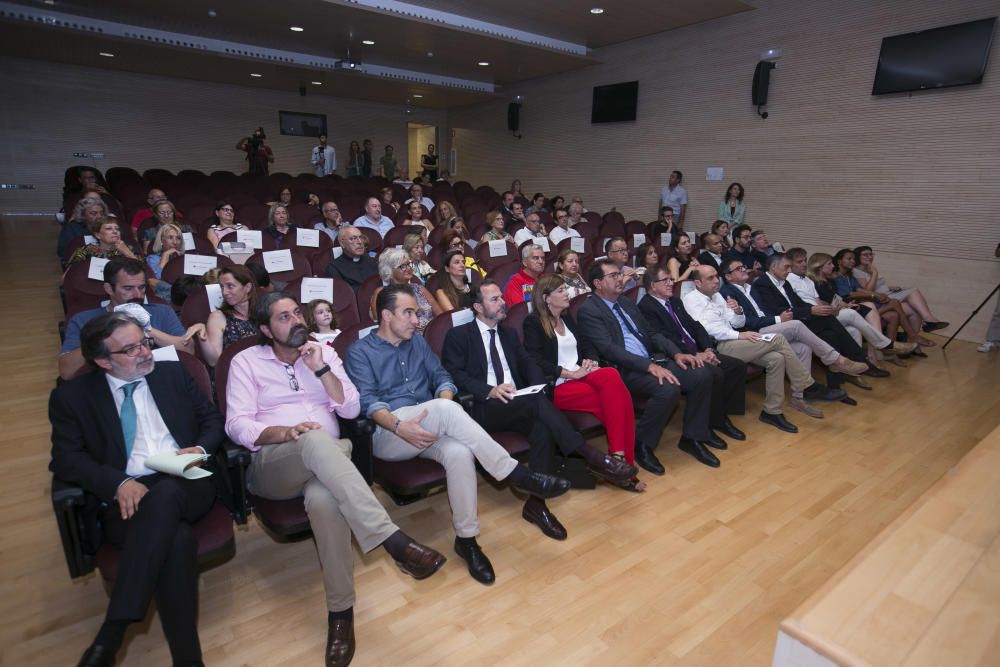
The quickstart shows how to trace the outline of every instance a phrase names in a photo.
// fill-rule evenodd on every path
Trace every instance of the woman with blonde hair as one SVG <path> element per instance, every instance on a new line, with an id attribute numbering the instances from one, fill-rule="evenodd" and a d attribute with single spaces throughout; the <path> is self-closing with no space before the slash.
<path id="1" fill-rule="evenodd" d="M 151 245 L 151 253 L 145 259 L 155 277 L 148 280 L 148 284 L 160 298 L 169 301 L 170 297 L 171 284 L 161 280 L 163 267 L 173 258 L 185 254 L 185 247 L 182 229 L 178 224 L 168 223 L 158 228 Z"/>
<path id="2" fill-rule="evenodd" d="M 433 210 L 434 220 L 434 225 L 439 226 L 446 225 L 455 219 L 459 217 L 452 203 L 446 200 L 442 200 L 437 204 Z"/>
<path id="3" fill-rule="evenodd" d="M 577 325 L 568 311 L 570 298 L 563 278 L 553 273 L 539 277 L 532 294 L 533 312 L 525 319 L 523 327 L 524 347 L 546 375 L 556 379 L 552 402 L 558 409 L 584 411 L 595 415 L 606 428 L 609 454 L 623 459 L 631 465 L 635 465 L 635 419 L 632 399 L 617 370 L 609 367 L 601 368 L 596 361 L 597 353 L 578 333 Z M 645 483 L 634 477 L 621 487 L 632 492 L 643 492 L 646 488 Z"/>
<path id="4" fill-rule="evenodd" d="M 403 249 L 407 254 L 411 261 L 414 276 L 420 280 L 422 284 L 426 285 L 428 278 L 436 272 L 426 260 L 426 252 L 424 236 L 425 235 L 416 230 L 406 235 L 403 242 Z"/>

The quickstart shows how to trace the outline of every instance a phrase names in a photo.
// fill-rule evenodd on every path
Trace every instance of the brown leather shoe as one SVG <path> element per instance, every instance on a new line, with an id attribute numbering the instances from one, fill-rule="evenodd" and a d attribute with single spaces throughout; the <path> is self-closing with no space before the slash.
<path id="1" fill-rule="evenodd" d="M 850 376 L 857 376 L 865 373 L 869 368 L 869 364 L 854 361 L 841 355 L 834 363 L 829 366 L 830 370 Z"/>
<path id="2" fill-rule="evenodd" d="M 624 459 L 609 455 L 605 455 L 599 465 L 593 466 L 588 466 L 592 472 L 609 482 L 614 484 L 618 484 L 626 482 L 636 475 L 638 471 L 636 467 L 626 462 Z"/>
<path id="3" fill-rule="evenodd" d="M 447 560 L 443 554 L 431 548 L 412 541 L 405 549 L 402 559 L 395 561 L 398 567 L 405 573 L 418 580 L 426 579 L 439 570 Z"/>
<path id="4" fill-rule="evenodd" d="M 355 641 L 353 621 L 349 619 L 338 619 L 331 622 L 328 627 L 328 634 L 325 658 L 326 667 L 345 667 L 351 663 L 355 652 Z"/>

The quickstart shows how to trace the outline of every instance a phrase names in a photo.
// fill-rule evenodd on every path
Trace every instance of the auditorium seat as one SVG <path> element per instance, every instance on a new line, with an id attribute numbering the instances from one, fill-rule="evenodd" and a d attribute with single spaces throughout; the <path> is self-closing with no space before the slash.
<path id="1" fill-rule="evenodd" d="M 168 261 L 163 267 L 161 274 L 161 279 L 166 282 L 173 284 L 180 276 L 184 275 L 184 255 L 178 255 Z M 208 253 L 199 253 L 185 253 L 189 255 L 196 255 L 217 258 L 217 266 L 223 268 L 234 265 L 232 261 L 224 255 L 219 255 Z"/>
<path id="2" fill-rule="evenodd" d="M 318 277 L 331 281 L 333 288 L 333 297 L 332 301 L 339 328 L 345 329 L 360 323 L 356 296 L 349 284 L 342 280 L 329 278 L 324 275 Z M 287 283 L 283 290 L 287 294 L 291 294 L 304 305 L 307 303 L 303 298 L 301 291 L 303 278 L 298 278 Z"/>

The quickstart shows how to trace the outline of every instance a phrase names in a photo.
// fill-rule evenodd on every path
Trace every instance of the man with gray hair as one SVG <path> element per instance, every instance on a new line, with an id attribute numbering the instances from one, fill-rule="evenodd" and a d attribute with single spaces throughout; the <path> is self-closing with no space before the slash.
<path id="1" fill-rule="evenodd" d="M 522 263 L 522 269 L 509 279 L 503 295 L 506 306 L 510 308 L 519 303 L 530 302 L 535 283 L 544 270 L 545 264 L 545 252 L 541 245 L 535 244 L 526 245 L 521 249 Z"/>
<path id="2" fill-rule="evenodd" d="M 525 226 L 519 230 L 514 236 L 514 242 L 519 247 L 525 242 L 535 238 L 545 237 L 546 233 L 544 228 L 541 223 L 540 215 L 536 212 L 531 212 L 524 217 Z"/>
<path id="3" fill-rule="evenodd" d="M 355 219 L 353 223 L 354 227 L 363 227 L 375 230 L 384 238 L 388 231 L 394 228 L 395 226 L 392 220 L 382 214 L 381 203 L 377 197 L 370 197 L 366 200 L 365 209 L 365 214 Z"/>

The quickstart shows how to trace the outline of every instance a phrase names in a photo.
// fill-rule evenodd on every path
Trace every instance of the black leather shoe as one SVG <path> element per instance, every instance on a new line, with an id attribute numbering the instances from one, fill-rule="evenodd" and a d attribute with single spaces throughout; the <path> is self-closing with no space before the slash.
<path id="1" fill-rule="evenodd" d="M 870 377 L 881 378 L 889 377 L 890 373 L 883 369 L 878 368 L 870 364 L 869 365 L 868 369 L 862 374 Z"/>
<path id="2" fill-rule="evenodd" d="M 841 389 L 834 389 L 822 384 L 816 382 L 803 391 L 803 399 L 809 401 L 821 401 L 834 402 L 842 400 L 847 395 L 845 391 Z"/>
<path id="3" fill-rule="evenodd" d="M 328 624 L 328 634 L 325 657 L 325 663 L 327 667 L 345 667 L 350 664 L 355 652 L 355 641 L 353 619 L 335 619 Z"/>
<path id="4" fill-rule="evenodd" d="M 854 406 L 858 405 L 857 401 L 845 393 L 845 396 L 839 401 L 850 406 Z"/>
<path id="5" fill-rule="evenodd" d="M 645 446 L 637 445 L 635 451 L 635 462 L 645 470 L 654 474 L 661 476 L 665 474 L 665 468 L 651 450 Z"/>
<path id="6" fill-rule="evenodd" d="M 115 653 L 103 645 L 93 644 L 85 652 L 78 663 L 77 667 L 114 667 L 115 661 Z"/>
<path id="7" fill-rule="evenodd" d="M 783 414 L 769 414 L 762 411 L 759 417 L 760 421 L 771 425 L 783 431 L 791 433 L 798 433 L 798 427 L 787 420 Z"/>
<path id="8" fill-rule="evenodd" d="M 522 516 L 525 520 L 538 526 L 544 535 L 556 540 L 565 540 L 567 537 L 567 531 L 551 511 L 545 506 L 539 503 L 535 503 L 528 501 L 524 506 L 522 512 Z"/>
<path id="9" fill-rule="evenodd" d="M 721 465 L 719 459 L 706 448 L 703 444 L 687 438 L 682 438 L 678 445 L 679 449 L 691 455 L 701 463 L 710 467 L 717 468 Z"/>
<path id="10" fill-rule="evenodd" d="M 711 428 L 734 440 L 741 441 L 747 440 L 745 433 L 740 430 L 727 418 L 721 426 L 714 426 Z"/>
<path id="11" fill-rule="evenodd" d="M 418 580 L 426 579 L 439 570 L 446 561 L 446 557 L 438 551 L 415 542 L 411 542 L 404 550 L 402 559 L 395 561 L 400 570 Z"/>
<path id="12" fill-rule="evenodd" d="M 605 455 L 599 465 L 595 466 L 588 465 L 588 468 L 595 474 L 610 483 L 618 485 L 626 482 L 636 475 L 638 471 L 636 467 L 629 464 L 623 459 L 609 455 Z"/>
<path id="13" fill-rule="evenodd" d="M 467 564 L 470 575 L 477 581 L 483 584 L 489 585 L 495 582 L 495 573 L 489 560 L 485 555 L 479 545 L 474 540 L 462 541 L 456 539 L 454 547 L 455 551 Z"/>
<path id="14" fill-rule="evenodd" d="M 709 438 L 701 442 L 710 447 L 720 450 L 728 450 L 728 444 L 714 433 L 710 429 L 709 434 Z"/>
<path id="15" fill-rule="evenodd" d="M 935 322 L 926 322 L 922 327 L 922 332 L 932 332 L 941 329 L 946 328 L 950 325 L 949 322 L 943 321 L 939 321 Z"/>
<path id="16" fill-rule="evenodd" d="M 570 488 L 570 482 L 566 479 L 544 474 L 531 472 L 521 483 L 514 485 L 519 489 L 533 495 L 543 499 L 549 499 L 557 497 L 567 492 Z"/>

